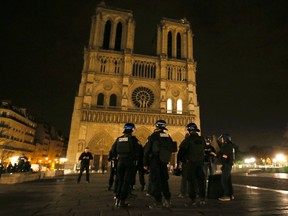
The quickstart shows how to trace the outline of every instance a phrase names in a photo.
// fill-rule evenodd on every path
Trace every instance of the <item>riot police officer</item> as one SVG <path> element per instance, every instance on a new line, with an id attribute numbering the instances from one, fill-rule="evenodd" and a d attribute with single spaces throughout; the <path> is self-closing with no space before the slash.
<path id="1" fill-rule="evenodd" d="M 125 202 L 130 191 L 131 181 L 133 177 L 137 159 L 138 159 L 138 140 L 135 136 L 131 136 L 136 126 L 132 123 L 125 123 L 124 128 L 123 135 L 117 138 L 112 146 L 111 151 L 112 156 L 118 159 L 116 179 L 117 184 L 115 192 L 116 192 L 116 198 L 115 207 L 126 207 L 130 205 Z"/>
<path id="2" fill-rule="evenodd" d="M 222 166 L 221 169 L 222 172 L 221 177 L 221 181 L 224 192 L 224 196 L 217 198 L 221 201 L 229 201 L 234 199 L 233 190 L 232 180 L 231 177 L 231 173 L 235 158 L 235 145 L 236 144 L 232 143 L 232 139 L 230 135 L 228 134 L 223 134 L 219 136 L 218 140 L 217 140 L 220 147 L 220 151 L 216 155 Z"/>
<path id="3" fill-rule="evenodd" d="M 166 207 L 170 207 L 170 201 L 171 195 L 168 182 L 169 177 L 167 165 L 171 158 L 172 152 L 177 152 L 177 145 L 167 133 L 165 133 L 166 127 L 166 122 L 163 120 L 159 120 L 155 123 L 156 128 L 152 134 L 148 138 L 147 142 L 144 147 L 144 156 L 143 161 L 144 169 L 147 170 L 149 169 L 150 171 L 151 188 L 149 192 L 151 196 L 153 196 L 156 202 L 154 205 L 150 205 L 149 208 L 161 208 L 162 206 Z M 162 196 L 164 196 L 165 199 L 162 205 Z"/>
<path id="4" fill-rule="evenodd" d="M 201 204 L 205 204 L 205 175 L 203 170 L 204 150 L 205 143 L 203 137 L 199 136 L 198 133 L 200 131 L 195 123 L 190 123 L 185 127 L 189 133 L 189 137 L 188 135 L 182 142 L 179 147 L 179 151 L 177 157 L 186 159 L 187 169 L 188 193 L 191 200 L 191 203 L 184 204 L 187 206 L 192 205 L 196 205 L 196 196 L 198 191 Z"/>

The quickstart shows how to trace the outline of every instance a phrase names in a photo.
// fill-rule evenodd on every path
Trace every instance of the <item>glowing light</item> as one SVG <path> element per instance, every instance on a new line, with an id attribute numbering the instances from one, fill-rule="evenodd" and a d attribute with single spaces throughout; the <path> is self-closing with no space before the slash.
<path id="1" fill-rule="evenodd" d="M 251 163 L 255 163 L 256 161 L 257 160 L 253 157 L 249 158 L 244 159 L 244 163 L 248 163 L 247 164 Z"/>
<path id="2" fill-rule="evenodd" d="M 13 164 L 18 162 L 19 156 L 14 156 L 10 158 L 10 162 Z"/>

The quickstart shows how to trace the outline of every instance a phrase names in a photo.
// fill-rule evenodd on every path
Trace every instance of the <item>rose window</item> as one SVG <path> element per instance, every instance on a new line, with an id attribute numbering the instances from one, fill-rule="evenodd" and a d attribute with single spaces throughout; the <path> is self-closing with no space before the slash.
<path id="1" fill-rule="evenodd" d="M 154 100 L 154 96 L 153 92 L 149 89 L 145 87 L 139 87 L 135 89 L 132 94 L 132 100 L 134 104 L 135 105 L 140 108 L 145 108 L 149 107 L 153 104 Z"/>

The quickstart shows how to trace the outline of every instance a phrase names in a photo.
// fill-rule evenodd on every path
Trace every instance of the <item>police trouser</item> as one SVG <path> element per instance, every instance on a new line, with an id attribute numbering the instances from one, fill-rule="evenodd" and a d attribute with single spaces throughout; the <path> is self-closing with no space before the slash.
<path id="1" fill-rule="evenodd" d="M 187 174 L 187 163 L 182 163 L 182 173 L 180 187 L 180 194 L 184 196 L 187 195 L 188 189 Z"/>
<path id="2" fill-rule="evenodd" d="M 221 177 L 221 181 L 224 192 L 224 196 L 229 196 L 233 195 L 233 188 L 231 175 L 232 165 L 228 164 L 226 164 L 221 167 L 222 172 Z"/>
<path id="3" fill-rule="evenodd" d="M 214 164 L 210 162 L 204 162 L 203 168 L 205 176 L 206 176 L 206 178 L 207 180 L 209 175 L 213 175 L 215 171 Z"/>
<path id="4" fill-rule="evenodd" d="M 150 169 L 151 191 L 150 195 L 152 195 L 158 203 L 159 202 L 162 200 L 162 192 L 165 199 L 170 200 L 171 195 L 169 190 L 169 186 L 168 182 L 169 176 L 168 172 L 167 163 L 165 163 L 161 162 L 159 158 L 153 158 L 150 163 Z"/>
<path id="5" fill-rule="evenodd" d="M 201 161 L 194 161 L 192 162 L 188 162 L 187 167 L 187 172 L 188 190 L 189 196 L 193 201 L 196 197 L 197 193 L 199 193 L 199 197 L 202 199 L 206 198 L 205 197 L 205 190 L 206 186 L 205 181 L 205 175 L 203 169 L 203 162 Z"/>
<path id="6" fill-rule="evenodd" d="M 124 200 L 127 198 L 128 194 L 130 191 L 131 180 L 133 177 L 135 166 L 135 162 L 131 159 L 128 157 L 122 157 L 124 158 L 119 158 L 118 162 L 117 171 L 117 175 L 116 182 L 117 180 L 116 196 L 117 199 Z"/>
<path id="7" fill-rule="evenodd" d="M 116 167 L 112 167 L 111 165 L 110 169 L 109 184 L 109 188 L 111 188 L 113 184 L 115 175 L 116 175 Z"/>
<path id="8" fill-rule="evenodd" d="M 144 173 L 143 165 L 141 164 L 137 164 L 137 165 L 135 169 L 134 176 L 133 180 L 132 185 L 135 185 L 136 183 L 137 172 L 138 172 L 139 180 L 139 181 L 141 185 L 141 186 L 145 186 L 145 182 Z"/>

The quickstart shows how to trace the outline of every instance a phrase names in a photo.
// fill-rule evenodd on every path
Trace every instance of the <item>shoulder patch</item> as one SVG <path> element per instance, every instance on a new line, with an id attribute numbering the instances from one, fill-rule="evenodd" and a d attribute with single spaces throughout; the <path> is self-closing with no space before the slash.
<path id="1" fill-rule="evenodd" d="M 164 133 L 160 133 L 160 137 L 169 137 L 169 134 Z"/>
<path id="2" fill-rule="evenodd" d="M 128 137 L 121 137 L 123 138 L 119 138 L 119 142 L 127 142 L 128 141 Z"/>

